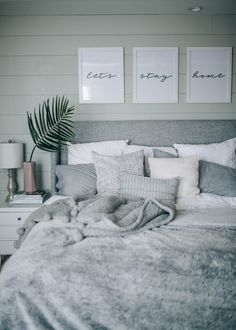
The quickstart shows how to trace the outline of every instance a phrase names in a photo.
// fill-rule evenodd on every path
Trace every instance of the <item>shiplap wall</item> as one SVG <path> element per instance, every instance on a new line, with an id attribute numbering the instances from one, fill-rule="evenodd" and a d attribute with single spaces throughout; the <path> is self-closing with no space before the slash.
<path id="1" fill-rule="evenodd" d="M 28 131 L 26 117 L 26 111 L 32 111 L 42 101 L 46 98 L 58 94 L 63 94 L 69 97 L 70 103 L 76 106 L 75 120 L 168 119 L 236 119 L 236 55 L 236 15 L 83 15 L 27 16 L 15 16 L 0 16 L 0 142 L 7 141 L 10 137 L 25 144 L 25 159 L 29 159 L 29 154 L 33 146 Z M 186 48 L 189 46 L 233 46 L 233 63 L 232 104 L 185 104 L 186 74 Z M 77 53 L 78 47 L 109 47 L 112 46 L 123 46 L 125 51 L 125 104 L 86 104 L 78 105 L 78 76 Z M 166 46 L 179 47 L 179 104 L 132 104 L 132 47 L 145 47 Z M 37 162 L 38 184 L 39 189 L 48 189 L 50 184 L 50 155 L 45 152 L 37 151 L 34 158 Z M 6 195 L 7 171 L 0 170 L 0 200 Z M 18 170 L 18 182 L 21 189 L 23 185 L 23 177 L 22 170 Z"/>

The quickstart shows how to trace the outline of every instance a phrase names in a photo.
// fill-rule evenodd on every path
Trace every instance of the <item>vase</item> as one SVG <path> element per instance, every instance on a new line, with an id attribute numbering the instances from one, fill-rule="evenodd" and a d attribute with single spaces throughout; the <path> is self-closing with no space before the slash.
<path id="1" fill-rule="evenodd" d="M 24 179 L 24 191 L 27 193 L 32 193 L 36 191 L 36 162 L 32 161 L 34 162 L 25 162 L 23 163 Z"/>

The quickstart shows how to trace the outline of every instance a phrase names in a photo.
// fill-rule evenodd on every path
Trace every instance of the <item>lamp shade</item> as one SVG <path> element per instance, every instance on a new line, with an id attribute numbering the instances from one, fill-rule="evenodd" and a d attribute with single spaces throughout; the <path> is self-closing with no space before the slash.
<path id="1" fill-rule="evenodd" d="M 23 144 L 21 143 L 0 143 L 0 168 L 11 169 L 18 168 L 22 167 L 23 159 Z"/>

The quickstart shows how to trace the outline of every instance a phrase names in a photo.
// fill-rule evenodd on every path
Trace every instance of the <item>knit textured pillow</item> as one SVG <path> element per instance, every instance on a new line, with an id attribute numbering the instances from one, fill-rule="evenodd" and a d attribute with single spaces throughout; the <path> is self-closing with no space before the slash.
<path id="1" fill-rule="evenodd" d="M 194 196 L 199 194 L 198 182 L 199 176 L 198 170 L 199 164 L 199 156 L 191 156 L 193 157 L 173 158 L 148 158 L 150 169 L 151 177 L 156 178 L 164 178 L 162 179 L 177 177 L 179 178 L 177 196 L 177 198 Z"/>
<path id="2" fill-rule="evenodd" d="M 97 174 L 97 190 L 98 194 L 103 195 L 117 195 L 119 190 L 119 183 L 120 173 L 124 172 L 141 176 L 143 176 L 143 172 L 144 170 L 143 166 L 144 154 L 143 150 L 127 154 L 123 154 L 119 156 L 109 156 L 101 155 L 95 152 L 92 153 L 93 159 Z"/>
<path id="3" fill-rule="evenodd" d="M 176 194 L 177 192 L 178 178 L 163 179 L 157 178 L 152 178 L 140 176 L 124 173 L 122 173 L 120 177 L 120 182 L 119 195 L 126 198 L 140 197 L 143 198 L 154 198 L 158 200 L 164 204 L 173 205 L 175 202 Z"/>

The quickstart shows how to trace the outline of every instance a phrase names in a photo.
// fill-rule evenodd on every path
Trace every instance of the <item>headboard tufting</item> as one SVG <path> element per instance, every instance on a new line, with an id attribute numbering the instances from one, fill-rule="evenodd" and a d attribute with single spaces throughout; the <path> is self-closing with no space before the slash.
<path id="1" fill-rule="evenodd" d="M 187 143 L 196 144 L 220 142 L 231 138 L 236 137 L 236 120 L 156 120 L 152 121 L 148 120 L 140 121 L 80 121 L 74 123 L 76 137 L 75 142 L 80 143 L 122 139 L 129 139 L 131 144 L 135 144 L 155 146 L 171 146 L 175 143 Z M 58 155 L 52 152 L 51 163 L 51 176 L 52 180 L 51 185 L 52 193 L 56 193 L 55 184 L 55 166 L 58 162 Z M 62 151 L 61 158 L 61 164 L 67 164 L 67 154 L 66 149 Z"/>

